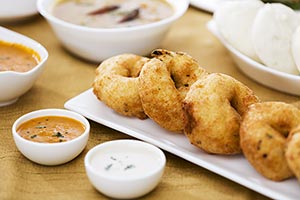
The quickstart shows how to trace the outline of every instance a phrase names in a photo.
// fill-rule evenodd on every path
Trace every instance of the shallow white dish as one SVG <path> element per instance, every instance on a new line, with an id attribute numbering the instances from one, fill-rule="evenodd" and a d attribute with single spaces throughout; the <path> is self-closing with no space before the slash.
<path id="1" fill-rule="evenodd" d="M 190 4 L 193 6 L 206 11 L 212 13 L 217 9 L 220 5 L 221 4 L 227 1 L 234 1 L 232 0 L 190 0 Z"/>
<path id="2" fill-rule="evenodd" d="M 125 139 L 123 140 L 116 140 L 105 142 L 94 147 L 86 154 L 84 162 L 87 175 L 93 186 L 99 191 L 109 197 L 120 199 L 128 199 L 137 198 L 146 194 L 153 190 L 159 182 L 163 174 L 165 166 L 166 160 L 164 153 L 157 147 L 148 143 L 136 140 Z"/>
<path id="3" fill-rule="evenodd" d="M 161 128 L 150 119 L 144 120 L 133 118 L 125 117 L 117 114 L 96 98 L 91 89 L 90 89 L 71 99 L 65 103 L 65 108 L 75 111 L 94 121 L 144 141 L 151 143 L 169 152 L 209 170 L 251 189 L 271 198 L 285 200 L 291 200 L 298 199 L 300 195 L 299 184 L 295 178 L 280 182 L 275 182 L 267 179 L 258 174 L 254 169 L 242 155 L 234 156 L 227 156 L 211 155 L 206 153 L 190 144 L 187 138 L 182 134 L 175 134 Z"/>
<path id="4" fill-rule="evenodd" d="M 0 71 L 0 107 L 4 106 L 9 105 L 17 101 L 21 95 L 25 94 L 34 84 L 42 72 L 45 66 L 45 64 L 48 58 L 48 51 L 39 43 L 23 35 L 5 28 L 0 27 L 0 40 L 11 43 L 16 43 L 27 47 L 34 50 L 35 52 L 39 54 L 40 58 L 40 62 L 32 69 L 26 72 L 4 71 Z"/>
<path id="5" fill-rule="evenodd" d="M 246 75 L 263 85 L 279 91 L 295 95 L 300 95 L 300 75 L 294 75 L 282 72 L 263 65 L 251 59 L 238 51 L 226 42 L 221 36 L 214 21 L 215 20 L 210 20 L 207 25 L 208 29 L 212 32 L 229 51 L 233 59 L 241 71 Z"/>
<path id="6" fill-rule="evenodd" d="M 190 0 L 190 4 L 195 7 L 208 12 L 212 13 L 219 7 L 220 7 L 221 4 L 227 1 L 242 1 L 240 0 Z M 299 13 L 300 16 L 300 11 L 298 10 L 295 11 Z"/>
<path id="7" fill-rule="evenodd" d="M 87 119 L 86 119 L 81 115 L 75 112 L 63 109 L 43 109 L 28 113 L 22 116 L 15 121 L 12 127 L 13 138 L 18 149 L 24 156 L 30 160 L 39 164 L 48 165 L 59 165 L 68 162 L 76 157 L 82 152 L 86 145 L 89 137 L 90 125 Z M 19 126 L 23 123 L 34 118 L 41 117 L 44 116 L 62 116 L 71 118 L 76 120 L 82 123 L 85 127 L 85 131 L 79 136 L 69 141 L 58 143 L 44 143 L 34 142 L 26 139 L 20 136 L 16 131 Z"/>
<path id="8" fill-rule="evenodd" d="M 38 0 L 0 0 L 0 23 L 2 22 L 6 23 L 15 22 L 22 20 L 24 20 L 38 13 L 36 5 L 36 1 Z"/>

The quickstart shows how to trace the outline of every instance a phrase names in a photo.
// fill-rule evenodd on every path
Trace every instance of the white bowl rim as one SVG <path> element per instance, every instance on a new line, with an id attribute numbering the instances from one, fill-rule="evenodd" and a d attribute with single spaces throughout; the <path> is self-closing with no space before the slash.
<path id="1" fill-rule="evenodd" d="M 141 180 L 150 177 L 164 169 L 164 168 L 166 164 L 166 157 L 164 153 L 161 149 L 156 146 L 146 142 L 134 139 L 117 139 L 115 140 L 108 141 L 97 145 L 90 149 L 86 155 L 84 161 L 85 167 L 93 173 L 111 180 L 121 182 L 126 182 L 130 181 Z M 111 176 L 109 175 L 96 170 L 95 169 L 91 164 L 91 157 L 98 151 L 107 146 L 115 145 L 120 143 L 124 143 L 135 144 L 149 148 L 157 155 L 158 155 L 160 160 L 161 160 L 160 165 L 155 167 L 152 171 L 146 172 L 140 176 L 136 176 L 128 178 L 126 177 L 119 177 Z"/>
<path id="2" fill-rule="evenodd" d="M 61 25 L 66 27 L 82 31 L 96 32 L 115 33 L 121 33 L 139 30 L 142 29 L 150 29 L 154 27 L 170 23 L 181 17 L 186 11 L 189 5 L 189 0 L 179 0 L 185 5 L 174 11 L 173 15 L 167 18 L 151 23 L 148 24 L 129 27 L 113 28 L 97 28 L 82 26 L 70 23 L 53 16 L 45 6 L 43 6 L 44 1 L 48 1 L 46 0 L 38 0 L 37 2 L 37 6 L 39 13 L 45 17 L 47 19 L 53 22 Z M 173 6 L 174 2 L 179 1 L 177 0 L 166 0 Z M 47 0 L 50 1 L 56 1 L 54 0 Z"/>
<path id="3" fill-rule="evenodd" d="M 14 123 L 12 127 L 12 133 L 14 137 L 16 137 L 24 143 L 37 146 L 52 146 L 50 147 L 62 146 L 67 145 L 78 142 L 78 140 L 80 140 L 84 139 L 88 134 L 89 136 L 90 129 L 90 125 L 87 119 L 78 113 L 69 110 L 63 109 L 53 108 L 49 108 L 47 109 L 42 109 L 33 111 L 25 114 L 18 118 Z M 19 135 L 16 131 L 19 125 L 31 119 L 38 118 L 36 117 L 41 117 L 43 116 L 63 116 L 71 118 L 81 122 L 85 127 L 85 131 L 79 136 L 71 140 L 65 142 L 57 143 L 43 143 L 31 141 L 24 138 Z M 78 119 L 72 116 L 76 116 L 80 119 Z M 53 113 L 57 113 L 58 114 L 53 114 Z M 24 119 L 29 118 L 26 120 Z"/>
<path id="4" fill-rule="evenodd" d="M 24 3 L 24 2 L 28 3 L 25 5 L 30 5 L 30 7 L 28 6 L 26 6 L 24 10 L 24 6 L 17 6 L 17 9 L 14 9 L 13 13 L 10 12 L 0 13 L 0 22 L 5 22 L 3 23 L 10 22 L 14 22 L 22 20 L 37 14 L 38 12 L 37 8 L 36 7 L 31 7 L 31 5 L 35 5 L 36 3 L 36 0 L 29 1 L 27 0 L 22 2 Z M 19 0 L 9 0 L 11 1 L 5 0 L 5 2 L 5 3 L 10 5 L 11 6 L 15 5 L 15 4 L 19 3 Z M 7 8 L 6 9 L 7 11 Z"/>
<path id="5" fill-rule="evenodd" d="M 239 51 L 226 42 L 225 40 L 220 34 L 217 29 L 215 21 L 213 19 L 209 21 L 207 25 L 209 29 L 225 46 L 227 48 L 243 60 L 250 64 L 251 66 L 255 68 L 266 72 L 277 76 L 279 77 L 286 78 L 293 80 L 300 81 L 300 75 L 296 75 L 283 72 L 280 71 L 264 65 L 250 58 Z"/>
<path id="6" fill-rule="evenodd" d="M 0 76 L 4 74 L 12 74 L 16 75 L 25 76 L 33 73 L 43 66 L 47 60 L 49 56 L 49 54 L 47 50 L 43 45 L 36 41 L 24 35 L 8 29 L 0 26 L 0 34 L 1 32 L 5 32 L 8 34 L 16 36 L 16 38 L 20 38 L 21 41 L 22 40 L 27 41 L 30 43 L 34 44 L 44 55 L 42 55 L 39 53 L 34 49 L 17 41 L 15 42 L 10 42 L 8 43 L 13 43 L 22 45 L 34 50 L 37 54 L 38 53 L 41 59 L 36 66 L 32 68 L 32 69 L 25 72 L 9 71 L 0 71 Z M 7 42 L 5 39 L 0 38 L 1 41 Z M 20 40 L 19 39 L 15 39 L 18 40 Z"/>

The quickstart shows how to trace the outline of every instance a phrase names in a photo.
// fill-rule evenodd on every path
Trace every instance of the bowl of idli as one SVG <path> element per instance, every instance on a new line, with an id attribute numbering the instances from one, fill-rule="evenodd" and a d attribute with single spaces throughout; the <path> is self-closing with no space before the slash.
<path id="1" fill-rule="evenodd" d="M 148 55 L 151 51 L 159 46 L 173 23 L 185 13 L 189 4 L 189 0 L 155 0 L 151 1 L 145 0 L 96 0 L 92 1 L 88 0 L 38 0 L 37 6 L 39 12 L 49 23 L 57 37 L 65 48 L 73 54 L 87 60 L 97 63 L 115 55 L 126 53 L 131 53 L 141 55 Z"/>
<path id="2" fill-rule="evenodd" d="M 297 12 L 284 4 L 276 3 L 264 3 L 257 0 L 246 0 L 242 1 L 231 1 L 225 3 L 214 12 L 212 20 L 208 22 L 207 27 L 220 41 L 228 50 L 240 70 L 246 75 L 265 86 L 269 87 L 276 90 L 294 95 L 300 95 L 300 18 Z"/>

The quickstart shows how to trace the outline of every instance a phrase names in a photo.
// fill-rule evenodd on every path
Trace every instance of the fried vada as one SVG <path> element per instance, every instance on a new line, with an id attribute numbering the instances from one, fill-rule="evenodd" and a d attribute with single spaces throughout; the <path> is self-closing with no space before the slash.
<path id="1" fill-rule="evenodd" d="M 139 92 L 144 111 L 150 118 L 162 127 L 168 130 L 176 132 L 182 132 L 184 127 L 184 112 L 182 108 L 182 101 L 192 84 L 197 80 L 207 74 L 206 70 L 200 67 L 198 63 L 192 57 L 185 53 L 168 51 L 166 50 L 158 49 L 153 51 L 151 55 L 153 58 L 146 63 L 145 64 L 142 69 L 139 78 Z"/>
<path id="2" fill-rule="evenodd" d="M 199 80 L 193 84 L 183 101 L 183 107 L 185 115 L 185 125 L 184 132 L 192 144 L 200 148 L 209 153 L 216 154 L 236 154 L 241 153 L 239 134 L 239 129 L 243 114 L 248 110 L 248 106 L 259 101 L 258 97 L 254 95 L 253 91 L 243 84 L 235 79 L 227 75 L 219 73 L 213 73 Z"/>
<path id="3" fill-rule="evenodd" d="M 143 66 L 149 59 L 147 58 L 132 54 L 122 54 L 110 58 L 102 62 L 96 70 L 96 75 L 95 79 L 93 83 L 93 91 L 99 100 L 103 102 L 108 106 L 120 114 L 127 116 L 143 119 L 148 118 L 144 112 L 140 98 L 137 84 L 138 80 L 139 74 Z"/>
<path id="4" fill-rule="evenodd" d="M 281 181 L 294 175 L 291 169 L 295 169 L 297 176 L 299 176 L 300 162 L 294 159 L 299 158 L 300 146 L 300 139 L 299 135 L 300 131 L 299 127 L 300 123 L 300 110 L 293 105 L 281 102 L 265 102 L 261 103 L 257 103 L 250 106 L 243 119 L 240 130 L 240 139 L 241 147 L 245 156 L 249 162 L 260 174 L 269 179 L 276 181 Z M 289 168 L 289 164 L 286 160 L 286 156 L 293 167 Z M 289 140 L 287 143 L 287 136 Z"/>

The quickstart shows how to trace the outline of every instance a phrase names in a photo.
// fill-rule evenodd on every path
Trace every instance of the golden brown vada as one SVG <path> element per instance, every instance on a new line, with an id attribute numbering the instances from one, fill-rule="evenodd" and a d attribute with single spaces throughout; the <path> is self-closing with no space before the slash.
<path id="1" fill-rule="evenodd" d="M 261 174 L 267 178 L 272 180 L 279 181 L 286 179 L 294 175 L 292 171 L 296 170 L 296 174 L 299 178 L 300 160 L 299 162 L 300 142 L 299 134 L 300 130 L 299 126 L 300 124 L 300 110 L 293 105 L 281 102 L 264 102 L 262 103 L 257 103 L 250 106 L 243 119 L 240 130 L 240 139 L 241 147 L 245 156 L 251 165 Z M 287 143 L 287 137 L 289 137 L 288 141 Z M 287 156 L 288 163 L 286 160 Z"/>
<path id="2" fill-rule="evenodd" d="M 95 79 L 93 83 L 93 91 L 99 100 L 103 101 L 106 105 L 122 115 L 133 117 L 137 117 L 141 119 L 147 118 L 142 106 L 137 85 L 138 79 L 139 74 L 143 66 L 149 59 L 147 58 L 132 54 L 122 54 L 110 58 L 102 62 L 96 70 L 96 75 Z"/>
<path id="3" fill-rule="evenodd" d="M 199 65 L 192 57 L 184 53 L 168 51 L 166 50 L 157 49 L 150 54 L 154 57 L 144 65 L 139 76 L 139 84 L 138 84 L 140 96 L 145 113 L 154 121 L 162 127 L 168 130 L 176 132 L 182 132 L 184 127 L 184 112 L 182 108 L 182 101 L 190 87 L 196 80 L 207 74 L 207 72 L 202 68 Z"/>
<path id="4" fill-rule="evenodd" d="M 294 174 L 300 182 L 300 125 L 295 128 L 296 129 L 291 130 L 291 131 L 287 139 L 286 150 L 286 154 L 285 154 L 288 165 L 293 172 Z"/>
<path id="5" fill-rule="evenodd" d="M 239 129 L 242 117 L 248 108 L 248 106 L 259 101 L 252 91 L 245 85 L 233 78 L 227 75 L 219 73 L 212 73 L 194 83 L 183 101 L 183 108 L 185 112 L 185 125 L 184 132 L 192 144 L 200 148 L 209 153 L 218 154 L 236 154 L 241 152 L 239 141 Z"/>

